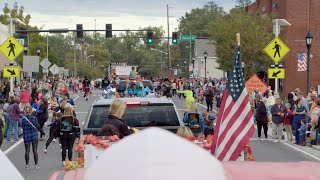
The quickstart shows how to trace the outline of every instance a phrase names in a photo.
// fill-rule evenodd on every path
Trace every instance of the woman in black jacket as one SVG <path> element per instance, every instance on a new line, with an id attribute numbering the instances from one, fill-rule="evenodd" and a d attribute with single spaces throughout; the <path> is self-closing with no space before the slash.
<path id="1" fill-rule="evenodd" d="M 43 127 L 49 116 L 48 111 L 48 101 L 46 97 L 45 99 L 44 95 L 41 99 L 41 103 L 39 109 L 37 111 L 37 117 L 40 124 L 40 127 L 43 131 Z M 45 138 L 43 134 L 40 135 L 40 140 L 44 140 Z"/>
<path id="2" fill-rule="evenodd" d="M 126 104 L 120 99 L 115 99 L 112 103 L 110 107 L 108 118 L 105 122 L 104 125 L 112 125 L 116 128 L 119 133 L 120 136 L 119 137 L 120 139 L 124 138 L 124 137 L 134 133 L 134 132 L 130 127 L 126 125 L 124 121 L 121 119 L 123 115 L 126 108 Z"/>
<path id="3" fill-rule="evenodd" d="M 265 104 L 260 100 L 262 100 L 262 96 L 261 94 L 257 94 L 256 97 L 256 106 L 255 117 L 257 122 L 258 130 L 258 134 L 259 140 L 261 137 L 261 131 L 263 127 L 265 137 L 266 139 L 268 138 L 267 134 L 268 128 L 268 123 L 267 112 Z"/>

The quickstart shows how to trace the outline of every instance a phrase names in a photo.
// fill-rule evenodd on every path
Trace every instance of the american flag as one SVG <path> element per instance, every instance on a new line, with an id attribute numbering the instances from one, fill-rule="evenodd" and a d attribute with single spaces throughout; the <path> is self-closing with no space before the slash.
<path id="1" fill-rule="evenodd" d="M 231 71 L 229 73 L 227 87 L 224 92 L 215 130 L 214 135 L 213 146 L 212 144 L 211 152 L 215 157 L 221 161 L 234 161 L 237 159 L 247 143 L 248 143 L 254 132 L 254 126 L 253 117 L 249 101 L 249 97 L 245 85 L 242 69 L 242 65 L 240 57 L 240 47 L 238 47 L 236 56 L 233 62 Z"/>
<path id="2" fill-rule="evenodd" d="M 300 53 L 296 54 L 298 55 L 298 66 L 297 71 L 306 71 L 307 69 L 307 57 L 306 53 Z"/>

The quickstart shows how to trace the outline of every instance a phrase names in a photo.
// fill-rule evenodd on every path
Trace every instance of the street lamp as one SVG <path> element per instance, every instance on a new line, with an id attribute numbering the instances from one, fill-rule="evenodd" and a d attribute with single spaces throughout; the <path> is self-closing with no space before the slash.
<path id="1" fill-rule="evenodd" d="M 151 49 L 149 50 L 156 51 L 160 52 L 160 57 L 161 65 L 160 69 L 161 75 L 162 77 L 162 72 L 163 66 L 162 65 L 162 61 L 163 57 L 162 59 L 162 54 L 168 55 L 168 53 L 158 49 L 153 48 L 149 48 Z"/>
<path id="2" fill-rule="evenodd" d="M 307 54 L 307 93 L 309 93 L 310 87 L 309 73 L 310 69 L 310 51 L 312 43 L 313 37 L 310 31 L 308 31 L 305 38 L 306 42 L 306 46 L 308 51 Z"/>
<path id="3" fill-rule="evenodd" d="M 207 67 L 206 69 L 207 64 L 206 60 L 207 62 L 207 55 L 208 55 L 207 51 L 204 52 L 205 66 L 205 78 L 206 80 L 207 71 Z"/>

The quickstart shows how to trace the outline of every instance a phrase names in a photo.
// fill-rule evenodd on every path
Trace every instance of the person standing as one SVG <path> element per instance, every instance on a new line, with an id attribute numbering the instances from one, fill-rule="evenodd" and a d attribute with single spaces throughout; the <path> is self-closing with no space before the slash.
<path id="1" fill-rule="evenodd" d="M 299 131 L 298 130 L 301 126 L 301 120 L 306 118 L 307 109 L 306 108 L 303 104 L 303 100 L 299 98 L 296 103 L 298 103 L 297 104 L 294 109 L 293 114 L 294 115 L 293 120 L 292 127 L 295 131 L 295 144 L 299 145 L 300 143 Z"/>
<path id="2" fill-rule="evenodd" d="M 32 107 L 29 105 L 28 105 L 24 107 L 24 112 L 26 116 L 22 118 L 22 123 L 21 121 L 23 132 L 23 138 L 25 146 L 25 161 L 26 165 L 25 167 L 26 169 L 30 169 L 29 161 L 29 157 L 31 145 L 32 145 L 32 149 L 34 157 L 35 166 L 36 170 L 40 168 L 38 164 L 38 151 L 37 153 L 38 145 L 38 134 L 39 124 L 38 120 L 35 116 L 31 115 L 32 113 Z"/>
<path id="3" fill-rule="evenodd" d="M 3 133 L 4 133 L 4 138 L 8 137 L 7 136 L 7 133 L 10 121 L 10 111 L 9 107 L 11 103 L 11 98 L 7 98 L 7 99 L 4 105 L 3 106 L 3 115 L 5 123 L 5 129 Z"/>
<path id="4" fill-rule="evenodd" d="M 211 106 L 213 106 L 213 102 L 214 92 L 211 86 L 207 86 L 206 88 L 208 89 L 204 92 L 204 94 L 207 106 L 207 112 L 212 111 L 213 107 Z"/>
<path id="5" fill-rule="evenodd" d="M 72 161 L 73 152 L 73 148 L 76 136 L 77 137 L 78 137 L 78 133 L 77 129 L 80 130 L 80 129 L 75 127 L 79 127 L 79 123 L 78 119 L 73 116 L 73 107 L 71 104 L 67 103 L 65 106 L 65 110 L 63 116 L 59 121 L 57 126 L 58 130 L 58 133 L 60 137 L 61 146 L 62 150 L 61 152 L 62 158 L 62 162 L 63 166 L 65 166 L 66 152 L 68 149 L 68 161 Z"/>
<path id="6" fill-rule="evenodd" d="M 291 104 L 288 102 L 287 104 L 286 102 L 287 114 L 284 120 L 284 125 L 288 140 L 289 141 L 291 142 L 293 138 L 292 130 L 291 123 L 292 125 L 293 113 L 291 109 Z"/>
<path id="7" fill-rule="evenodd" d="M 41 102 L 38 110 L 36 111 L 38 120 L 39 120 L 40 126 L 40 127 L 43 131 L 43 127 L 49 117 L 48 110 L 48 102 L 47 98 L 43 97 L 41 98 Z M 45 139 L 44 135 L 40 135 L 40 140 L 44 140 Z"/>
<path id="8" fill-rule="evenodd" d="M 30 105 L 31 97 L 31 93 L 29 91 L 29 87 L 27 86 L 25 86 L 24 89 L 20 95 L 20 102 L 21 100 L 20 105 L 20 109 L 24 109 L 25 106 Z"/>
<path id="9" fill-rule="evenodd" d="M 11 108 L 8 109 L 10 109 L 10 113 L 9 128 L 7 132 L 7 141 L 11 142 L 10 138 L 13 128 L 14 130 L 14 139 L 17 143 L 18 139 L 19 131 L 18 125 L 19 121 L 19 115 L 24 113 L 20 110 L 19 106 L 20 100 L 19 98 L 15 98 L 12 96 L 11 95 L 11 100 L 15 103 L 13 103 Z"/>
<path id="10" fill-rule="evenodd" d="M 268 128 L 268 120 L 266 107 L 264 103 L 262 101 L 262 95 L 260 94 L 256 94 L 256 104 L 255 117 L 257 122 L 258 132 L 258 138 L 261 139 L 261 131 L 263 127 L 265 137 L 267 140 L 268 136 L 267 134 Z"/>
<path id="11" fill-rule="evenodd" d="M 283 120 L 285 117 L 287 113 L 287 109 L 286 108 L 283 104 L 281 98 L 277 98 L 276 100 L 276 104 L 275 104 L 271 107 L 272 121 L 272 127 L 273 129 L 272 134 L 274 142 L 276 142 L 276 133 L 277 135 L 278 141 L 279 143 L 282 137 L 283 124 Z"/>

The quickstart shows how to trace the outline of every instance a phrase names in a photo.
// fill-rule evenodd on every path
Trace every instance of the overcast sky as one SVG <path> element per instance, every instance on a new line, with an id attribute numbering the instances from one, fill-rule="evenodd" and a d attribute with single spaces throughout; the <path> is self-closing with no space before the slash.
<path id="1" fill-rule="evenodd" d="M 113 24 L 113 29 L 136 29 L 140 27 L 155 26 L 160 26 L 167 27 L 166 18 L 166 6 L 168 3 L 170 7 L 170 31 L 174 31 L 178 26 L 177 19 L 185 14 L 185 12 L 190 12 L 192 8 L 201 7 L 209 1 L 204 0 L 15 0 L 17 2 L 25 7 L 25 13 L 29 13 L 31 16 L 31 25 L 44 26 L 44 29 L 63 28 L 75 29 L 76 24 L 83 24 L 84 29 L 94 29 L 96 24 L 96 29 L 105 29 L 105 24 L 109 23 Z M 226 11 L 235 6 L 235 0 L 213 0 L 219 5 L 223 7 Z M 10 7 L 14 1 L 14 0 L 0 0 L 0 6 L 3 6 L 4 2 L 8 2 Z"/>

